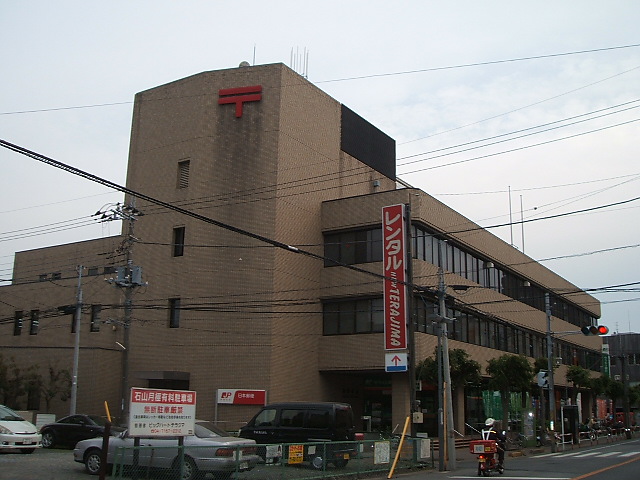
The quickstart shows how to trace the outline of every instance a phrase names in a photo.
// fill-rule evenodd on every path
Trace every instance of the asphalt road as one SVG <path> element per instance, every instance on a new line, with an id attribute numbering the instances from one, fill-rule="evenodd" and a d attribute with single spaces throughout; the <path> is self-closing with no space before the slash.
<path id="1" fill-rule="evenodd" d="M 504 475 L 493 475 L 503 480 L 577 480 L 578 478 L 586 480 L 637 480 L 640 467 L 640 438 L 609 442 L 603 441 L 593 444 L 586 443 L 579 446 L 570 446 L 553 454 L 547 449 L 526 449 L 522 452 L 509 452 L 512 456 L 507 456 L 505 463 L 506 469 Z M 97 478 L 86 473 L 82 464 L 74 462 L 72 450 L 54 449 L 38 449 L 32 454 L 8 453 L 0 453 L 0 480 L 92 480 Z M 428 468 L 411 472 L 396 472 L 392 477 L 401 480 L 425 480 L 425 476 L 430 477 L 434 480 L 447 478 L 453 480 L 478 479 L 476 457 L 464 449 L 456 449 L 457 460 L 455 470 L 439 471 L 437 460 L 434 468 Z M 258 479 L 272 478 L 265 469 L 270 467 L 260 466 L 250 473 L 250 477 Z M 386 475 L 379 475 L 380 480 L 386 479 Z"/>
<path id="2" fill-rule="evenodd" d="M 91 480 L 96 478 L 85 473 L 84 465 L 73 461 L 73 450 L 51 449 L 37 449 L 33 454 L 10 453 L 0 452 L 0 480 Z"/>

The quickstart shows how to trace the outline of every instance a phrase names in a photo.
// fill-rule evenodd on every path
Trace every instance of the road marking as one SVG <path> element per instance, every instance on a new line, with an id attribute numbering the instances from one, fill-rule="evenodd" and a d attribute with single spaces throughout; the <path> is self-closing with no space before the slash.
<path id="1" fill-rule="evenodd" d="M 621 463 L 617 464 L 597 470 L 577 477 L 572 478 L 571 480 L 581 480 L 607 471 L 615 468 L 629 464 L 636 461 L 640 460 L 640 456 L 632 458 Z"/>
<path id="2" fill-rule="evenodd" d="M 499 477 L 503 480 L 571 480 L 571 477 L 542 477 L 520 476 L 510 476 L 506 475 Z M 449 479 L 469 480 L 473 480 L 477 479 L 477 476 L 450 476 Z"/>
<path id="3" fill-rule="evenodd" d="M 614 455 L 620 455 L 623 453 L 618 451 L 612 451 L 614 452 L 603 453 L 598 455 L 599 459 L 601 457 L 608 457 Z"/>

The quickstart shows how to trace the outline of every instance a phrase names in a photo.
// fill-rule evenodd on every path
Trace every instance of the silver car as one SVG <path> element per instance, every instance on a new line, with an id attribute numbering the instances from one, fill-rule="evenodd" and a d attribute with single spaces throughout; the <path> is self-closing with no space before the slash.
<path id="1" fill-rule="evenodd" d="M 36 426 L 22 418 L 18 413 L 3 405 L 0 405 L 0 450 L 20 451 L 22 453 L 29 454 L 34 452 L 36 448 L 41 448 L 41 436 L 38 432 Z"/>
<path id="2" fill-rule="evenodd" d="M 255 440 L 234 437 L 211 423 L 203 421 L 196 421 L 194 435 L 184 437 L 184 455 L 182 480 L 194 480 L 202 477 L 208 472 L 214 472 L 216 480 L 228 478 L 235 472 L 245 471 L 253 469 L 260 459 L 256 452 Z M 180 468 L 180 460 L 177 437 L 152 437 L 150 438 L 140 438 L 137 466 L 144 469 L 170 469 L 177 473 Z M 110 469 L 114 466 L 132 466 L 134 462 L 134 438 L 127 435 L 127 430 L 109 438 L 109 443 L 106 468 Z M 73 453 L 75 462 L 83 463 L 87 472 L 93 475 L 99 474 L 102 461 L 102 437 L 79 441 L 76 445 Z"/>

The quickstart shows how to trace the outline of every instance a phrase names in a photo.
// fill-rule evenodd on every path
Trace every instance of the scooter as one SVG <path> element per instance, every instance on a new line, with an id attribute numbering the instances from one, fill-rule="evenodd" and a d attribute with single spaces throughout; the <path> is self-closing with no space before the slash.
<path id="1" fill-rule="evenodd" d="M 497 453 L 499 446 L 495 440 L 475 440 L 470 443 L 470 449 L 471 453 L 477 454 L 478 464 L 477 476 L 489 476 L 493 472 L 500 474 L 504 474 L 504 467 L 498 463 Z"/>

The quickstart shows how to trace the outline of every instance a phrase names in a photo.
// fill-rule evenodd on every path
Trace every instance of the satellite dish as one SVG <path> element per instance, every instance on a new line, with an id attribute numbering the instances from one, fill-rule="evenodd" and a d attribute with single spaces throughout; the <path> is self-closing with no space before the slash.
<path id="1" fill-rule="evenodd" d="M 239 67 L 248 67 L 250 66 L 249 62 L 245 61 L 242 61 L 239 65 Z"/>

